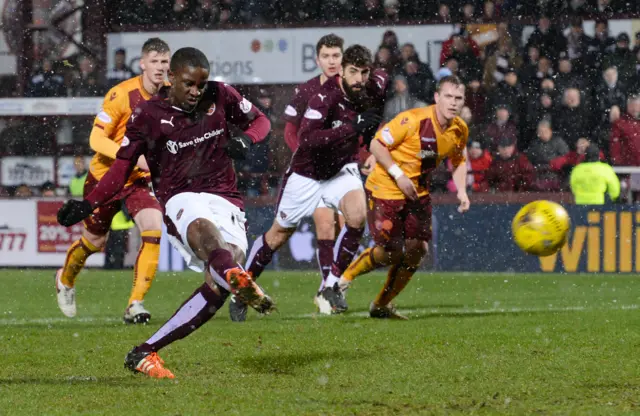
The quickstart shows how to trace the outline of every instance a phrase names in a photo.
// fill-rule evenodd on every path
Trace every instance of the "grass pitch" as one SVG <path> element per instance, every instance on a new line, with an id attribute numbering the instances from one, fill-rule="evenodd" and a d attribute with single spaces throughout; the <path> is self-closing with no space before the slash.
<path id="1" fill-rule="evenodd" d="M 412 318 L 407 322 L 373 320 L 366 317 L 369 303 L 384 280 L 384 274 L 372 274 L 359 279 L 347 295 L 351 310 L 344 316 L 316 317 L 311 299 L 318 285 L 316 273 L 266 273 L 259 281 L 280 305 L 278 314 L 262 318 L 252 313 L 245 324 L 230 323 L 226 309 L 191 336 L 164 349 L 160 354 L 177 378 L 168 382 L 149 379 L 123 370 L 123 356 L 133 346 L 148 338 L 202 280 L 200 274 L 159 274 L 145 304 L 154 316 L 149 326 L 126 326 L 120 322 L 131 283 L 131 272 L 86 271 L 77 279 L 78 319 L 65 319 L 56 307 L 52 271 L 1 270 L 0 277 L 0 414 L 5 415 L 126 415 L 385 415 L 408 414 L 605 414 L 640 413 L 640 309 L 640 279 L 631 275 L 542 275 L 418 274 L 397 301 L 399 308 Z"/>

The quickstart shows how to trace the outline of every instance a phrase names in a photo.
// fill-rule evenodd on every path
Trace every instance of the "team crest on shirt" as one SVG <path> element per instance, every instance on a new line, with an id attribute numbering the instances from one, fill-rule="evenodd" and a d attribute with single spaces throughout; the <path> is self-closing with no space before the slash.
<path id="1" fill-rule="evenodd" d="M 110 101 L 112 101 L 116 98 L 117 94 L 115 91 L 111 93 L 110 97 Z"/>
<path id="2" fill-rule="evenodd" d="M 287 218 L 287 214 L 283 211 L 280 211 L 280 215 L 283 220 Z"/>
<path id="3" fill-rule="evenodd" d="M 408 122 L 408 118 L 406 117 L 405 117 L 401 120 L 400 125 L 404 125 Z"/>
<path id="4" fill-rule="evenodd" d="M 239 105 L 240 108 L 243 113 L 246 114 L 250 112 L 252 108 L 252 103 L 248 100 L 245 98 L 243 98 Z"/>
<path id="5" fill-rule="evenodd" d="M 178 153 L 178 144 L 175 142 L 171 140 L 168 140 L 166 144 L 167 150 L 174 155 Z"/>
<path id="6" fill-rule="evenodd" d="M 213 115 L 216 109 L 216 106 L 214 102 L 209 108 L 207 112 L 208 117 L 209 116 Z"/>
<path id="7" fill-rule="evenodd" d="M 121 143 L 121 147 L 125 147 L 129 145 L 130 143 L 130 138 L 129 140 L 127 136 L 124 136 L 122 141 Z"/>

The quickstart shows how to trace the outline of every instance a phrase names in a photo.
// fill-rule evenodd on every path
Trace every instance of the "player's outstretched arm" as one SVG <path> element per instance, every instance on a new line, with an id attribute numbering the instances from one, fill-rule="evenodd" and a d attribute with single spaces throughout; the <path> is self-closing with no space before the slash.
<path id="1" fill-rule="evenodd" d="M 398 187 L 408 200 L 418 200 L 418 193 L 411 179 L 406 176 L 404 172 L 394 161 L 388 148 L 378 140 L 373 140 L 370 147 L 371 153 L 375 156 L 377 163 L 381 165 L 396 182 Z"/>

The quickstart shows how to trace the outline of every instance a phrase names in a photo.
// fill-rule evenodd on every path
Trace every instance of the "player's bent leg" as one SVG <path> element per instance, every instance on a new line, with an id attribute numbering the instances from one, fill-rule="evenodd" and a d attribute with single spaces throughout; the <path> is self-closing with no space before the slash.
<path id="1" fill-rule="evenodd" d="M 258 278 L 266 266 L 271 262 L 274 253 L 288 241 L 295 231 L 297 227 L 286 227 L 282 225 L 276 220 L 265 234 L 257 238 L 250 250 L 246 263 L 245 268 L 251 275 L 254 279 Z"/>
<path id="2" fill-rule="evenodd" d="M 126 310 L 123 318 L 126 323 L 145 324 L 150 320 L 151 316 L 150 312 L 144 307 L 144 297 L 149 290 L 155 277 L 158 265 L 158 261 L 160 250 L 160 246 L 162 219 L 162 214 L 160 210 L 153 208 L 145 208 L 136 213 L 133 219 L 140 231 L 142 241 L 134 267 L 134 275 L 132 288 Z"/>
<path id="3" fill-rule="evenodd" d="M 339 214 L 332 209 L 323 206 L 316 208 L 313 214 L 313 219 L 315 224 L 317 247 L 316 254 L 322 278 L 321 284 L 319 290 L 322 290 L 327 277 L 329 274 L 333 260 L 333 249 L 335 242 L 336 231 L 338 224 L 337 218 Z"/>
<path id="4" fill-rule="evenodd" d="M 391 302 L 407 285 L 427 254 L 428 250 L 428 242 L 423 240 L 411 239 L 405 241 L 405 252 L 402 262 L 396 264 L 390 268 L 385 285 L 371 305 L 370 310 L 370 316 L 376 318 L 407 319 L 396 311 Z"/>
<path id="5" fill-rule="evenodd" d="M 387 250 L 383 247 L 377 245 L 373 247 L 365 249 L 349 266 L 342 275 L 339 281 L 339 286 L 343 291 L 349 288 L 355 278 L 361 275 L 366 274 L 378 268 L 400 263 L 403 257 L 403 252 L 400 250 Z"/>
<path id="6" fill-rule="evenodd" d="M 94 253 L 99 252 L 105 244 L 106 240 L 106 235 L 97 235 L 92 233 L 85 229 L 81 238 L 73 243 L 68 249 L 64 264 L 62 268 L 58 269 L 55 275 L 55 285 L 57 301 L 59 307 L 63 314 L 68 317 L 75 317 L 77 313 L 75 294 L 75 282 L 78 275 L 84 266 L 88 257 Z"/>

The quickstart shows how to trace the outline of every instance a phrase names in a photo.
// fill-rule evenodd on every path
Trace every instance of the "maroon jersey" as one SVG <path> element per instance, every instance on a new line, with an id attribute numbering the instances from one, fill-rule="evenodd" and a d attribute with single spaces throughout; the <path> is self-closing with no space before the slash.
<path id="1" fill-rule="evenodd" d="M 337 76 L 328 80 L 309 101 L 300 125 L 299 136 L 300 146 L 293 156 L 290 169 L 300 175 L 318 180 L 326 180 L 336 175 L 345 164 L 358 161 L 359 145 L 359 139 L 352 125 L 358 113 L 372 107 L 383 111 L 388 83 L 388 77 L 383 70 L 374 70 L 366 86 L 368 98 L 368 103 L 365 109 L 358 109 L 349 101 L 339 85 L 340 80 Z"/>
<path id="2" fill-rule="evenodd" d="M 302 118 L 309 102 L 312 97 L 319 91 L 322 86 L 320 82 L 321 75 L 319 75 L 301 84 L 296 87 L 294 96 L 289 104 L 286 108 L 283 116 L 284 120 L 293 124 L 297 127 L 299 127 Z"/>
<path id="3" fill-rule="evenodd" d="M 149 166 L 156 196 L 163 207 L 173 195 L 185 192 L 209 193 L 221 196 L 242 209 L 243 202 L 236 185 L 236 177 L 231 158 L 225 153 L 224 146 L 230 137 L 229 123 L 240 127 L 255 142 L 263 140 L 270 128 L 269 120 L 250 102 L 244 98 L 232 87 L 222 83 L 211 81 L 207 85 L 203 97 L 195 110 L 188 112 L 171 105 L 167 97 L 168 87 L 162 88 L 159 93 L 150 100 L 139 105 L 134 111 L 127 125 L 125 136 L 117 156 L 117 161 L 126 162 L 130 170 L 143 154 Z M 104 184 L 101 192 L 91 194 L 87 199 L 94 206 L 104 202 L 110 195 L 109 184 Z M 100 183 L 119 180 L 119 176 L 110 170 Z"/>

